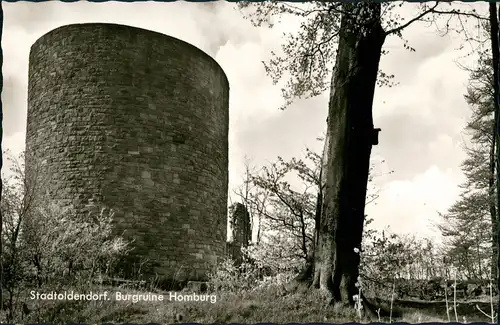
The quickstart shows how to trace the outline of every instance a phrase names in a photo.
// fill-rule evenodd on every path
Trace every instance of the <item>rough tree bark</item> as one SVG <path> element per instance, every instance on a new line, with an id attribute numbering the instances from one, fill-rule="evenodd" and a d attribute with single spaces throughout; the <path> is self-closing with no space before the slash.
<path id="1" fill-rule="evenodd" d="M 311 285 L 329 294 L 333 302 L 339 302 L 350 305 L 354 304 L 353 296 L 359 293 L 355 285 L 359 274 L 360 255 L 354 250 L 361 247 L 369 164 L 372 145 L 377 143 L 376 139 L 378 132 L 373 126 L 372 106 L 382 47 L 386 35 L 380 23 L 380 3 L 345 3 L 342 10 L 348 14 L 342 16 L 335 68 L 332 79 L 322 171 L 322 192 L 317 239 L 314 252 L 314 259 L 307 271 L 302 274 L 301 280 L 305 280 L 307 275 L 311 275 Z"/>
<path id="2" fill-rule="evenodd" d="M 500 159 L 500 123 L 499 119 L 500 115 L 500 59 L 499 36 L 500 38 L 498 20 L 500 20 L 500 12 L 497 10 L 496 3 L 492 3 L 490 6 L 491 43 L 492 47 L 494 75 L 495 105 L 495 113 L 494 117 L 495 121 L 495 130 L 494 137 L 496 141 L 496 165 L 497 171 L 496 175 L 497 203 L 497 209 L 496 222 L 493 222 L 495 229 L 493 228 L 496 244 L 496 255 L 497 260 L 496 267 L 496 271 L 497 291 L 500 293 L 500 279 L 499 277 L 500 273 L 499 269 L 500 265 L 500 244 L 499 240 L 500 236 Z M 500 295 L 498 295 L 499 302 L 497 308 L 497 321 L 500 320 Z M 495 60 L 495 54 L 496 56 L 496 63 Z"/>

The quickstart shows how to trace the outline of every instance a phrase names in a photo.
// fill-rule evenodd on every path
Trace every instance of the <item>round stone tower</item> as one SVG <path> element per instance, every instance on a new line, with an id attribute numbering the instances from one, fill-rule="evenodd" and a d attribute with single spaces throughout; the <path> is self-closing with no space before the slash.
<path id="1" fill-rule="evenodd" d="M 209 269 L 224 252 L 226 237 L 228 177 L 228 115 L 229 85 L 226 75 L 216 61 L 199 49 L 181 40 L 152 31 L 114 24 L 91 23 L 62 26 L 44 35 L 32 45 L 29 60 L 28 114 L 26 143 L 28 154 L 35 158 L 27 161 L 27 172 L 35 161 L 43 164 L 43 172 L 50 176 L 49 190 L 51 198 L 62 204 L 72 204 L 76 211 L 83 212 L 90 198 L 115 211 L 115 231 L 127 240 L 133 240 L 131 253 L 127 265 L 148 262 L 153 264 L 148 274 L 156 274 L 165 280 L 204 280 Z"/>

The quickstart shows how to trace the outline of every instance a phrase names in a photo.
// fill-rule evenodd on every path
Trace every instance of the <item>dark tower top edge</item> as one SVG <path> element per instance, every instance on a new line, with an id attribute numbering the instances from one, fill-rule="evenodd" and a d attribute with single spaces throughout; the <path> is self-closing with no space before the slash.
<path id="1" fill-rule="evenodd" d="M 211 56 L 204 51 L 197 47 L 180 39 L 158 32 L 138 27 L 127 25 L 112 23 L 78 23 L 74 24 L 70 24 L 61 26 L 51 30 L 40 37 L 34 42 L 30 48 L 30 57 L 34 47 L 44 43 L 46 39 L 51 37 L 53 34 L 72 28 L 80 29 L 83 28 L 87 28 L 104 27 L 122 29 L 122 31 L 128 31 L 132 35 L 148 34 L 149 37 L 168 39 L 180 43 L 184 46 L 192 49 L 200 53 L 200 57 L 204 57 L 208 60 L 213 62 L 218 68 L 224 77 L 227 89 L 229 89 L 229 82 L 226 74 L 218 62 Z"/>

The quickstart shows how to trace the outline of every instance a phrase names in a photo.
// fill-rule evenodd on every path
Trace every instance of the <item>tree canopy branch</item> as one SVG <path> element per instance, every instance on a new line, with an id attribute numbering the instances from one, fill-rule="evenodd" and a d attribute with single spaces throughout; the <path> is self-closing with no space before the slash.
<path id="1" fill-rule="evenodd" d="M 429 9 L 423 12 L 419 15 L 413 18 L 404 24 L 390 30 L 386 31 L 386 35 L 395 34 L 399 32 L 413 23 L 421 19 L 428 14 L 432 12 L 435 12 L 435 8 L 439 5 L 439 1 L 435 1 L 437 2 Z"/>
<path id="2" fill-rule="evenodd" d="M 489 21 L 489 19 L 485 17 L 483 17 L 474 12 L 462 12 L 455 9 L 448 11 L 437 10 L 433 10 L 433 13 L 445 15 L 456 15 L 470 17 L 476 18 L 476 19 L 484 21 Z"/>

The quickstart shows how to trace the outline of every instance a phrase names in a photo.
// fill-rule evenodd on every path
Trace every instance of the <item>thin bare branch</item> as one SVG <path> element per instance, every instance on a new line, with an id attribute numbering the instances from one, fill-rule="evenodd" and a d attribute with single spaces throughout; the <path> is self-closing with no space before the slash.
<path id="1" fill-rule="evenodd" d="M 435 10 L 439 4 L 439 1 L 435 1 L 437 2 L 429 9 L 423 12 L 419 15 L 413 18 L 404 24 L 390 30 L 386 31 L 386 35 L 395 34 L 401 31 L 415 22 L 420 20 L 425 16 Z"/>

